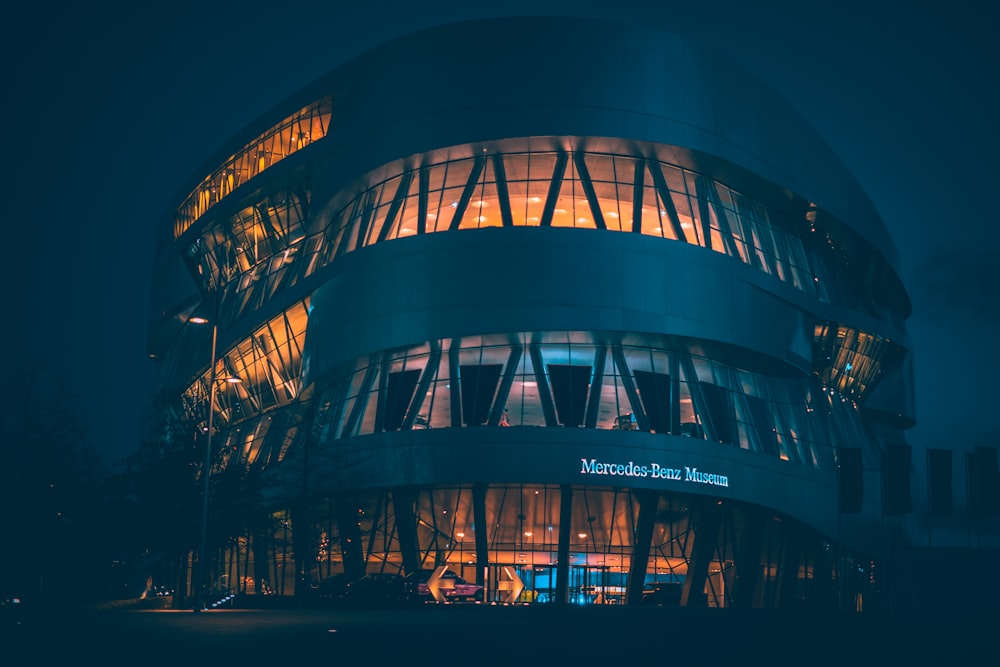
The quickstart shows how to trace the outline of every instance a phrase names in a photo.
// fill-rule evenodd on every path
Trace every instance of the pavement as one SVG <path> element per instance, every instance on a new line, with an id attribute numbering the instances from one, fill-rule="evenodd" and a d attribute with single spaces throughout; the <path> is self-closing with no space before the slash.
<path id="1" fill-rule="evenodd" d="M 197 613 L 187 610 L 139 610 L 39 611 L 0 624 L 0 650 L 23 659 L 9 662 L 0 655 L 0 664 L 51 665 L 85 663 L 102 665 L 252 665 L 276 663 L 284 665 L 329 664 L 359 661 L 373 665 L 517 665 L 551 661 L 555 664 L 667 665 L 852 665 L 996 665 L 998 658 L 993 646 L 996 618 L 943 619 L 901 623 L 865 614 L 778 613 L 749 610 L 609 606 L 449 604 L 413 608 L 361 609 L 214 610 Z"/>

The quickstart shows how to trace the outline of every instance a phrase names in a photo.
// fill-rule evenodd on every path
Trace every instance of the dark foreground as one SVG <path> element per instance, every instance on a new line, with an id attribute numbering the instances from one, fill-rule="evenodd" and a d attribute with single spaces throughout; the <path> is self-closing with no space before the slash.
<path id="1" fill-rule="evenodd" d="M 655 665 L 910 665 L 997 665 L 998 654 L 994 646 L 997 618 L 979 617 L 903 623 L 856 615 L 783 614 L 752 611 L 650 607 L 619 607 L 446 605 L 406 609 L 302 610 L 144 611 L 36 612 L 1 627 L 3 654 L 16 659 L 3 664 L 196 665 L 330 664 L 475 665 L 563 664 Z"/>

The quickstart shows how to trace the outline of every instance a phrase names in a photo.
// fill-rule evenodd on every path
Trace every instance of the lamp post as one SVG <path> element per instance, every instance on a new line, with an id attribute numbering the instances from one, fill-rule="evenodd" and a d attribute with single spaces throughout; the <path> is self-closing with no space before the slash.
<path id="1" fill-rule="evenodd" d="M 194 612 L 202 612 L 205 603 L 203 590 L 205 581 L 205 570 L 207 554 L 207 527 L 209 500 L 214 408 L 217 389 L 216 361 L 218 328 L 217 321 L 212 321 L 211 346 L 211 359 L 209 375 L 209 391 L 206 440 L 204 465 L 202 473 L 203 483 L 203 493 L 201 517 L 200 542 L 198 555 Z M 204 317 L 193 317 L 188 320 L 195 324 L 205 324 L 210 322 Z M 226 382 L 237 383 L 242 381 L 238 378 L 227 377 Z"/>

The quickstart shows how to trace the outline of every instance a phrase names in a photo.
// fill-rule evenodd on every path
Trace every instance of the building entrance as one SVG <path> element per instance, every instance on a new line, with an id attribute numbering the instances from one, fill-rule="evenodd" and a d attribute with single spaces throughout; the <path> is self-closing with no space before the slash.
<path id="1" fill-rule="evenodd" d="M 614 570 L 608 566 L 574 566 L 570 568 L 569 587 L 569 601 L 579 604 L 624 604 L 627 579 L 627 575 L 623 572 Z"/>
<path id="2" fill-rule="evenodd" d="M 570 566 L 568 571 L 567 602 L 571 604 L 624 604 L 626 587 L 627 574 L 607 566 L 581 566 Z M 557 602 L 557 568 L 553 566 L 517 567 L 517 574 L 524 583 L 525 591 L 520 600 L 524 602 L 548 603 Z"/>

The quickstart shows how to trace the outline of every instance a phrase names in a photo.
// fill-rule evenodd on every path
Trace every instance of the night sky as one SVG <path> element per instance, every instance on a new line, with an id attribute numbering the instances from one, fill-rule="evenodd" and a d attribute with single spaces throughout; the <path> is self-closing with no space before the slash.
<path id="1" fill-rule="evenodd" d="M 829 143 L 870 196 L 894 238 L 915 311 L 908 325 L 916 357 L 917 426 L 906 434 L 911 445 L 999 444 L 991 421 L 1000 397 L 1000 356 L 994 343 L 1000 323 L 1000 300 L 992 282 L 1000 261 L 998 91 L 1000 52 L 992 18 L 974 3 L 847 2 L 638 2 L 503 2 L 494 5 L 464 2 L 374 2 L 209 3 L 44 3 L 4 10 L 4 118 L 5 178 L 3 287 L 6 295 L 4 389 L 17 392 L 24 368 L 41 368 L 65 381 L 99 451 L 112 463 L 135 449 L 140 437 L 139 419 L 154 375 L 145 347 L 153 227 L 185 181 L 226 140 L 291 93 L 346 60 L 388 38 L 437 23 L 502 14 L 570 14 L 636 21 L 702 40 L 724 52 L 778 90 Z M 412 73 L 461 95 L 454 82 L 435 82 L 432 73 Z"/>

